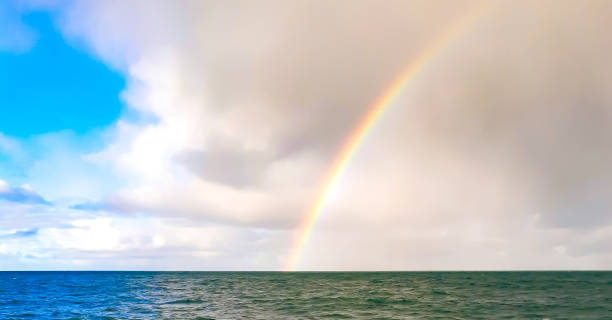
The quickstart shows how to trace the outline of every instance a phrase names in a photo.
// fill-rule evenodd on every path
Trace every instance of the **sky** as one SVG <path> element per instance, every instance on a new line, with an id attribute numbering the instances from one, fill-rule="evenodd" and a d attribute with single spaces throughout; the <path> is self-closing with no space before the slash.
<path id="1" fill-rule="evenodd" d="M 0 270 L 283 270 L 296 249 L 293 242 L 330 166 L 368 110 L 406 68 L 452 28 L 452 23 L 476 9 L 479 13 L 449 39 L 422 65 L 360 142 L 334 186 L 303 248 L 299 248 L 296 270 L 579 270 L 612 268 L 612 76 L 610 27 L 612 4 L 608 1 L 324 1 L 131 1 L 11 0 L 0 3 Z"/>

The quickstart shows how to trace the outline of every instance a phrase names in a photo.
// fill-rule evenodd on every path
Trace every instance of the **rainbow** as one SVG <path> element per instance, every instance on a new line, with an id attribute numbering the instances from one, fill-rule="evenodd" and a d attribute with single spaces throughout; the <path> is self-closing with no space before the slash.
<path id="1" fill-rule="evenodd" d="M 309 207 L 298 229 L 285 271 L 294 271 L 315 223 L 328 201 L 332 190 L 346 168 L 350 160 L 364 139 L 384 113 L 393 103 L 415 76 L 457 36 L 472 23 L 481 11 L 470 10 L 470 14 L 464 16 L 451 26 L 434 42 L 411 62 L 392 84 L 374 103 L 368 110 L 363 118 L 353 130 L 333 161 L 326 174 L 316 194 L 315 200 Z"/>

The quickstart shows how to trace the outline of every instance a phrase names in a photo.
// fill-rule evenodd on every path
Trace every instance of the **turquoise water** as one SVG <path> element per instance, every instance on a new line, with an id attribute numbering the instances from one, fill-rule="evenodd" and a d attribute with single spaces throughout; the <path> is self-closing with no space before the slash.
<path id="1" fill-rule="evenodd" d="M 612 272 L 388 272 L 356 273 L 196 272 L 0 272 L 0 319 L 612 319 Z"/>

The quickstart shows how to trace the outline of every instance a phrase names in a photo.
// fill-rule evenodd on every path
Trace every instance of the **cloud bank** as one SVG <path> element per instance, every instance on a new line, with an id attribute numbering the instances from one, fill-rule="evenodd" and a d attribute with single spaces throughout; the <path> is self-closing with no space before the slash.
<path id="1" fill-rule="evenodd" d="M 144 249 L 121 235 L 110 245 L 92 245 L 83 260 L 104 263 L 98 254 L 154 257 L 168 255 L 197 269 L 280 269 L 288 255 L 290 240 L 333 156 L 368 107 L 412 59 L 448 27 L 448 22 L 467 10 L 467 4 L 454 2 L 388 1 L 381 4 L 370 1 L 333 2 L 315 1 L 218 2 L 200 1 L 80 1 L 64 5 L 58 15 L 58 26 L 68 40 L 85 44 L 92 53 L 127 76 L 128 86 L 122 96 L 128 109 L 152 115 L 153 120 L 138 124 L 123 117 L 110 129 L 110 142 L 100 151 L 84 156 L 92 164 L 105 167 L 122 182 L 117 189 L 78 208 L 104 229 L 120 220 L 126 235 L 145 233 L 152 248 Z M 602 30 L 609 30 L 612 7 L 607 1 L 567 1 L 519 2 L 499 1 L 461 35 L 409 85 L 365 141 L 342 178 L 305 251 L 300 267 L 306 269 L 553 269 L 609 268 L 612 264 L 612 202 L 611 64 L 606 57 L 612 43 Z M 143 215 L 159 224 L 156 228 L 175 228 L 158 236 L 131 223 Z M 173 232 L 191 234 L 190 245 L 171 240 Z M 117 215 L 101 223 L 95 215 Z"/>

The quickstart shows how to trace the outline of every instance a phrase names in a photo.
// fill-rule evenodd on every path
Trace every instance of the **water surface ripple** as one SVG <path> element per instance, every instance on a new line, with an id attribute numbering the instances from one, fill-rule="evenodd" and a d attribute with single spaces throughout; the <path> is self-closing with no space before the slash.
<path id="1" fill-rule="evenodd" d="M 0 272 L 0 319 L 612 319 L 612 272 L 341 272 L 325 273 L 230 272 Z"/>

